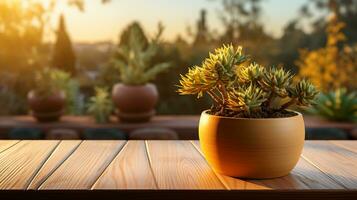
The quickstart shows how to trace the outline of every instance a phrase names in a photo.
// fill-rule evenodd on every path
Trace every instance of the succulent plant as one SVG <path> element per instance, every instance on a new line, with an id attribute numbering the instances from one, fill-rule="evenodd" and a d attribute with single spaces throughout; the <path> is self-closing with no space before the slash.
<path id="1" fill-rule="evenodd" d="M 290 72 L 286 71 L 282 68 L 276 69 L 278 68 L 273 67 L 268 70 L 264 73 L 262 73 L 262 78 L 260 82 L 260 86 L 261 86 L 263 90 L 271 94 L 272 95 L 276 95 L 283 98 L 287 96 L 287 91 L 286 89 L 291 83 L 292 76 L 291 76 Z"/>
<path id="2" fill-rule="evenodd" d="M 344 88 L 339 88 L 339 89 L 325 93 L 321 93 L 317 99 L 317 103 L 315 105 L 310 111 L 314 114 L 319 115 L 329 120 L 338 121 L 344 121 L 357 122 L 357 91 L 349 91 Z"/>
<path id="3" fill-rule="evenodd" d="M 96 89 L 95 87 L 95 96 L 91 97 L 88 106 L 88 113 L 92 115 L 98 124 L 99 123 L 104 123 L 108 122 L 111 114 L 113 110 L 113 104 L 111 98 L 110 100 L 110 95 L 107 88 L 101 88 L 97 87 Z"/>
<path id="4" fill-rule="evenodd" d="M 155 38 L 148 42 L 147 40 L 140 39 L 141 32 L 138 26 L 134 26 L 127 31 L 128 42 L 119 46 L 118 47 L 116 56 L 113 60 L 114 66 L 119 70 L 120 74 L 120 79 L 124 84 L 133 85 L 142 85 L 147 83 L 155 79 L 158 74 L 170 68 L 171 66 L 169 62 L 162 63 L 152 64 L 152 60 L 159 52 L 159 40 L 161 35 L 163 31 L 163 27 L 159 25 L 159 31 Z"/>
<path id="5" fill-rule="evenodd" d="M 264 67 L 251 61 L 250 57 L 243 54 L 241 47 L 235 48 L 231 45 L 223 45 L 223 47 L 219 48 L 212 53 L 210 53 L 208 58 L 204 60 L 201 66 L 195 66 L 189 69 L 188 73 L 181 76 L 178 92 L 183 95 L 191 94 L 196 95 L 200 98 L 205 92 L 211 97 L 214 103 L 210 111 L 211 114 L 222 116 L 236 117 L 255 118 L 281 117 L 295 115 L 295 113 L 288 110 L 287 109 L 293 106 L 309 106 L 313 104 L 318 92 L 310 82 L 303 80 L 295 84 L 293 82 L 293 76 L 289 71 L 285 71 L 283 68 L 269 67 Z M 277 102 L 279 105 L 272 104 Z"/>
<path id="6" fill-rule="evenodd" d="M 228 106 L 231 110 L 235 111 L 242 112 L 243 116 L 249 116 L 253 115 L 253 112 L 259 110 L 263 102 L 267 99 L 266 95 L 264 91 L 258 87 L 252 84 L 248 85 L 250 86 L 242 86 L 237 89 L 236 89 L 229 93 Z"/>

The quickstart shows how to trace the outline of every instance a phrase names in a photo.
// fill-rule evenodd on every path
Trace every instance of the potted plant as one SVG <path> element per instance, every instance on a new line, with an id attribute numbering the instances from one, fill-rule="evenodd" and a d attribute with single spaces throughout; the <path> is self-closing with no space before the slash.
<path id="1" fill-rule="evenodd" d="M 314 105 L 312 109 L 308 110 L 310 113 L 314 114 L 331 121 L 342 122 L 357 122 L 357 91 L 349 91 L 345 88 L 339 88 L 335 90 L 325 93 L 320 93 L 319 97 L 317 98 L 316 105 Z"/>
<path id="2" fill-rule="evenodd" d="M 68 73 L 55 69 L 45 68 L 35 73 L 35 83 L 34 81 L 35 88 L 28 93 L 28 102 L 32 115 L 40 122 L 44 122 L 57 121 L 62 116 L 65 111 L 65 106 L 67 101 L 66 94 L 66 88 L 68 80 L 70 80 L 70 76 Z"/>
<path id="3" fill-rule="evenodd" d="M 148 121 L 155 113 L 155 106 L 158 100 L 158 92 L 156 86 L 150 82 L 161 72 L 165 71 L 170 67 L 170 63 L 157 63 L 152 66 L 152 60 L 158 53 L 159 49 L 159 45 L 158 41 L 163 30 L 161 26 L 157 35 L 152 41 L 147 41 L 140 39 L 141 30 L 140 30 L 139 26 L 134 24 L 128 31 L 127 37 L 128 43 L 118 46 L 116 58 L 113 62 L 120 72 L 120 81 L 122 82 L 115 85 L 112 90 L 112 98 L 116 108 L 116 113 L 121 121 L 132 122 L 137 122 Z"/>
<path id="4" fill-rule="evenodd" d="M 110 98 L 110 96 L 106 88 L 101 88 L 97 87 L 96 89 L 95 87 L 95 96 L 91 97 L 88 106 L 88 113 L 92 115 L 97 123 L 105 123 L 109 122 L 113 109 L 113 104 Z"/>
<path id="5" fill-rule="evenodd" d="M 284 176 L 291 171 L 299 159 L 304 143 L 304 123 L 302 115 L 296 111 L 288 110 L 293 106 L 310 106 L 314 101 L 315 97 L 318 93 L 313 85 L 305 80 L 293 84 L 293 75 L 281 68 L 267 68 L 252 62 L 250 58 L 244 55 L 241 47 L 235 49 L 231 44 L 218 49 L 209 54 L 209 58 L 205 59 L 201 66 L 195 66 L 189 70 L 187 74 L 181 77 L 178 92 L 183 95 L 190 94 L 197 94 L 199 99 L 205 93 L 209 95 L 213 101 L 212 107 L 201 114 L 199 125 L 199 137 L 202 150 L 209 164 L 218 172 L 230 176 L 246 178 L 270 178 Z"/>
<path id="6" fill-rule="evenodd" d="M 306 110 L 306 114 L 311 114 L 314 116 L 306 116 L 306 123 L 312 128 L 307 128 L 306 132 L 309 139 L 325 139 L 323 138 L 332 139 L 348 139 L 349 136 L 355 138 L 355 134 L 353 134 L 353 130 L 356 129 L 357 115 L 357 92 L 352 89 L 348 90 L 345 88 L 340 88 L 327 92 L 321 92 L 318 97 L 315 105 L 311 108 Z"/>

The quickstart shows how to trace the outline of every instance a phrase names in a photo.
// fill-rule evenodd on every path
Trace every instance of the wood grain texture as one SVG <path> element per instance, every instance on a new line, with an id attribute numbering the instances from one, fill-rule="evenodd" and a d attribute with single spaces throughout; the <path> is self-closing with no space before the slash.
<path id="1" fill-rule="evenodd" d="M 295 168 L 291 171 L 289 175 L 282 177 L 274 179 L 260 180 L 247 180 L 246 189 L 344 189 L 344 188 L 325 174 L 301 157 Z"/>
<path id="2" fill-rule="evenodd" d="M 141 141 L 132 140 L 127 142 L 127 143 L 119 154 L 107 168 L 102 175 L 93 186 L 93 189 L 157 189 L 156 185 L 155 180 L 153 176 L 149 162 L 146 151 L 145 142 Z"/>
<path id="3" fill-rule="evenodd" d="M 252 189 L 256 190 L 265 189 L 342 189 L 344 188 L 331 179 L 315 167 L 302 158 L 301 158 L 296 166 L 289 175 L 280 178 L 261 180 L 242 180 L 235 178 L 219 174 L 218 175 L 226 184 L 231 189 Z M 196 147 L 200 148 L 199 141 L 191 141 Z"/>
<path id="4" fill-rule="evenodd" d="M 355 141 L 328 141 L 331 143 L 346 149 L 355 153 L 357 153 L 357 142 Z"/>
<path id="5" fill-rule="evenodd" d="M 91 187 L 106 168 L 118 153 L 125 143 L 125 141 L 83 141 L 73 154 L 38 188 L 41 189 L 90 189 Z"/>
<path id="6" fill-rule="evenodd" d="M 217 176 L 226 187 L 228 189 L 245 189 L 247 184 L 247 182 L 243 180 L 227 176 L 223 175 L 220 174 L 215 172 Z M 194 146 L 201 154 L 204 158 L 204 154 L 202 153 L 199 141 L 195 140 L 193 141 L 191 141 Z"/>
<path id="7" fill-rule="evenodd" d="M 66 140 L 68 141 L 61 141 L 59 145 L 56 148 L 48 159 L 39 171 L 31 182 L 28 188 L 29 189 L 37 189 L 54 171 L 68 158 L 79 145 L 82 142 L 78 140 L 74 141 L 70 141 Z"/>
<path id="8" fill-rule="evenodd" d="M 55 148 L 59 141 L 22 141 L 17 144 L 11 148 L 4 152 L 0 154 L 0 189 L 26 189 L 32 179 L 50 155 Z"/>
<path id="9" fill-rule="evenodd" d="M 0 153 L 1 153 L 14 145 L 20 141 L 18 140 L 1 140 L 0 143 Z"/>
<path id="10" fill-rule="evenodd" d="M 242 180 L 215 173 L 208 164 L 201 153 L 198 141 L 128 141 L 65 141 L 0 141 L 0 147 L 3 151 L 0 155 L 0 189 L 58 189 L 150 189 L 215 189 L 222 190 L 229 189 L 233 190 L 238 189 L 271 189 L 275 190 L 290 189 L 296 190 L 307 189 L 357 189 L 357 141 L 306 141 L 302 157 L 291 173 L 287 176 L 275 179 L 261 180 Z"/>
<path id="11" fill-rule="evenodd" d="M 339 146 L 333 144 L 327 141 L 308 141 L 305 143 L 305 147 L 303 151 L 303 157 L 330 177 L 345 187 L 349 189 L 357 189 L 357 154 Z"/>
<path id="12" fill-rule="evenodd" d="M 159 189 L 225 189 L 223 185 L 201 155 L 193 146 L 189 141 L 147 141 L 147 148 L 150 161 L 154 176 L 157 182 Z"/>

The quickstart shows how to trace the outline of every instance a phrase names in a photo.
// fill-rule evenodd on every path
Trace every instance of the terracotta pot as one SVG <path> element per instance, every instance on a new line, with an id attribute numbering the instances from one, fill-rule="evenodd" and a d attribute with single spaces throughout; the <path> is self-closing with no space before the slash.
<path id="1" fill-rule="evenodd" d="M 57 92 L 51 95 L 47 96 L 41 96 L 37 94 L 36 93 L 36 92 L 32 90 L 28 94 L 28 101 L 31 111 L 31 113 L 37 120 L 41 122 L 45 122 L 58 121 L 63 114 L 66 101 L 64 92 Z"/>
<path id="2" fill-rule="evenodd" d="M 112 92 L 112 97 L 113 101 L 116 106 L 117 110 L 116 111 L 118 116 L 121 121 L 130 122 L 142 122 L 149 121 L 151 117 L 155 114 L 155 106 L 158 100 L 158 92 L 156 86 L 153 84 L 148 84 L 140 86 L 135 86 L 127 85 L 120 83 L 114 86 Z"/>
<path id="3" fill-rule="evenodd" d="M 303 116 L 299 113 L 295 116 L 284 118 L 254 119 L 236 118 L 223 117 L 211 115 L 206 111 L 202 113 L 199 124 L 199 137 L 202 150 L 208 163 L 219 173 L 230 176 L 242 178 L 248 178 L 261 179 L 279 177 L 286 175 L 292 170 L 297 163 L 300 157 L 303 148 L 305 135 Z"/>

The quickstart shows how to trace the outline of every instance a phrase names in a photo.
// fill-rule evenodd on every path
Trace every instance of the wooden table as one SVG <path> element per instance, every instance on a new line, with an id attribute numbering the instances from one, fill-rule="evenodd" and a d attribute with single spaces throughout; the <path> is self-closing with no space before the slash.
<path id="1" fill-rule="evenodd" d="M 266 180 L 243 180 L 218 174 L 208 165 L 201 152 L 198 141 L 70 141 L 42 140 L 26 141 L 0 140 L 0 199 L 15 199 L 24 195 L 28 198 L 36 197 L 40 199 L 46 197 L 53 199 L 74 199 L 117 198 L 165 199 L 169 197 L 173 199 L 188 198 L 220 199 L 227 198 L 238 199 L 238 197 L 267 197 L 299 199 L 306 197 L 322 197 L 326 199 L 345 199 L 357 197 L 357 142 L 351 141 L 306 141 L 300 161 L 291 173 L 287 176 L 279 178 Z"/>

